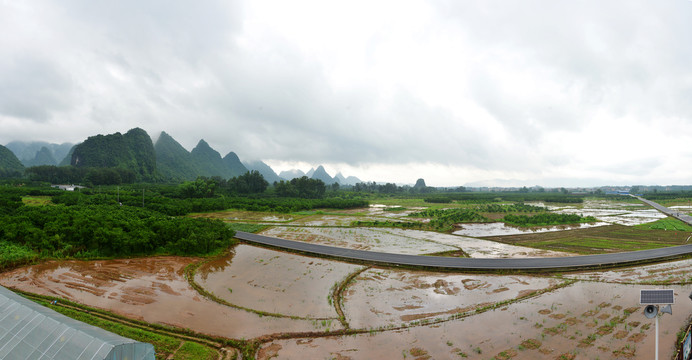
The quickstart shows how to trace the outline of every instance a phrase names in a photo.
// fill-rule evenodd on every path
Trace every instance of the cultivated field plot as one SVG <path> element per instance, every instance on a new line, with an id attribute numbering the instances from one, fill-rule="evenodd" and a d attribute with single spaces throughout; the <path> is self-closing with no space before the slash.
<path id="1" fill-rule="evenodd" d="M 189 285 L 183 274 L 184 267 L 198 258 L 154 257 L 149 258 L 99 261 L 73 261 L 57 262 L 53 261 L 0 274 L 0 285 L 29 292 L 58 297 L 110 311 L 128 317 L 154 323 L 167 324 L 208 334 L 238 339 L 255 337 L 280 332 L 323 330 L 322 324 L 309 320 L 269 317 L 219 304 L 203 297 Z M 340 326 L 337 321 L 331 328 Z"/>
<path id="2" fill-rule="evenodd" d="M 457 235 L 475 237 L 486 237 L 506 235 L 532 234 L 548 232 L 552 232 L 587 228 L 606 225 L 610 224 L 605 222 L 589 223 L 585 223 L 570 225 L 564 225 L 530 228 L 522 228 L 513 226 L 500 222 L 496 222 L 492 223 L 465 223 L 460 225 L 460 229 L 453 232 L 453 234 Z"/>
<path id="3" fill-rule="evenodd" d="M 218 219 L 228 222 L 240 222 L 263 223 L 271 224 L 278 223 L 287 223 L 306 216 L 302 215 L 294 214 L 283 214 L 275 213 L 259 212 L 236 210 L 227 210 L 225 211 L 212 212 L 204 213 L 200 213 L 189 215 L 191 217 Z"/>
<path id="4" fill-rule="evenodd" d="M 236 246 L 228 255 L 205 264 L 197 270 L 195 280 L 206 290 L 232 304 L 259 311 L 313 319 L 322 318 L 338 319 L 338 316 L 329 298 L 334 287 L 351 273 L 363 267 L 341 262 L 303 256 L 240 244 Z"/>
<path id="5" fill-rule="evenodd" d="M 260 360 L 276 356 L 282 359 L 328 358 L 360 359 L 377 358 L 431 358 L 534 359 L 538 358 L 559 359 L 649 359 L 653 357 L 654 339 L 654 322 L 642 315 L 642 307 L 638 305 L 639 287 L 619 284 L 579 282 L 570 286 L 527 300 L 450 322 L 353 336 L 274 341 L 264 345 Z M 664 316 L 659 321 L 660 353 L 662 359 L 671 358 L 675 352 L 674 345 L 677 333 L 687 322 L 687 316 Z M 674 306 L 674 313 L 687 314 L 692 313 L 692 301 L 681 301 Z M 674 285 L 676 296 L 686 296 L 687 288 Z"/>
<path id="6" fill-rule="evenodd" d="M 666 217 L 667 216 L 641 203 L 627 203 L 599 200 L 585 200 L 581 206 L 567 206 L 556 208 L 552 208 L 555 212 L 571 214 L 580 214 L 584 216 L 595 216 L 598 220 L 609 223 L 632 226 L 655 221 Z"/>
<path id="7" fill-rule="evenodd" d="M 396 234 L 387 229 L 369 228 L 313 228 L 281 227 L 277 226 L 261 232 L 262 235 L 286 239 L 321 244 L 338 247 L 362 250 L 403 254 L 429 254 L 450 251 L 458 251 L 459 247 Z"/>
<path id="8" fill-rule="evenodd" d="M 355 221 L 372 221 L 376 220 L 385 221 L 410 221 L 406 217 L 411 213 L 421 210 L 422 208 L 408 208 L 404 210 L 390 211 L 386 209 L 398 209 L 398 206 L 371 205 L 370 207 L 364 208 L 345 210 L 331 210 L 327 212 L 319 211 L 304 211 L 290 214 L 259 212 L 236 210 L 231 210 L 194 214 L 190 217 L 202 217 L 222 220 L 228 222 L 241 222 L 271 225 L 283 225 L 313 227 L 330 226 L 348 226 Z"/>
<path id="9" fill-rule="evenodd" d="M 643 250 L 671 246 L 684 245 L 691 233 L 684 231 L 667 231 L 662 228 L 656 229 L 664 223 L 683 224 L 677 220 L 667 218 L 656 222 L 633 226 L 626 226 L 618 224 L 566 231 L 516 235 L 496 236 L 484 238 L 490 240 L 510 244 L 583 254 L 595 254 Z"/>
<path id="10" fill-rule="evenodd" d="M 692 282 L 692 259 L 685 259 L 671 262 L 656 264 L 604 271 L 583 272 L 563 275 L 567 278 L 590 280 L 620 283 L 647 284 L 659 285 L 688 283 Z"/>
<path id="11" fill-rule="evenodd" d="M 448 245 L 461 248 L 470 258 L 510 258 L 533 257 L 558 257 L 575 255 L 566 252 L 546 250 L 508 244 L 470 237 L 426 231 L 414 230 L 392 229 L 387 229 L 382 230 L 397 236 Z"/>
<path id="12" fill-rule="evenodd" d="M 370 269 L 360 274 L 345 290 L 343 305 L 346 318 L 350 326 L 356 328 L 372 328 L 398 326 L 415 321 L 441 319 L 446 319 L 455 314 L 472 312 L 482 307 L 509 300 L 523 297 L 538 291 L 546 289 L 559 283 L 557 279 L 521 276 L 467 275 L 375 269 Z"/>

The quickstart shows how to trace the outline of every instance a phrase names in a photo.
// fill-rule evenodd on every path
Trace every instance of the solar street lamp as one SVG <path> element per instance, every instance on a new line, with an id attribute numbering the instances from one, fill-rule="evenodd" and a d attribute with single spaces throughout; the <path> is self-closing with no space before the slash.
<path id="1" fill-rule="evenodd" d="M 656 334 L 655 339 L 655 359 L 658 360 L 658 321 L 659 305 L 666 305 L 660 309 L 660 314 L 667 313 L 672 314 L 672 304 L 674 304 L 674 289 L 640 289 L 640 305 L 645 305 L 644 314 L 648 319 L 655 318 L 655 330 Z M 692 294 L 690 294 L 690 298 L 692 299 Z"/>

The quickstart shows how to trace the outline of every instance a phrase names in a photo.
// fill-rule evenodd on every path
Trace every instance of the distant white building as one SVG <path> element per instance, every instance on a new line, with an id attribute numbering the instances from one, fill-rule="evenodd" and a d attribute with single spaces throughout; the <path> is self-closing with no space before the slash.
<path id="1" fill-rule="evenodd" d="M 76 189 L 80 189 L 85 188 L 87 187 L 71 184 L 73 185 L 52 185 L 52 187 L 67 191 L 73 191 Z"/>

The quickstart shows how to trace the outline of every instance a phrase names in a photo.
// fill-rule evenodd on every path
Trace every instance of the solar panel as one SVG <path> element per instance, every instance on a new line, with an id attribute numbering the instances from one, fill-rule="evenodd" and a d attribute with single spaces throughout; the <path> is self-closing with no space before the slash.
<path id="1" fill-rule="evenodd" d="M 661 304 L 674 304 L 674 289 L 653 289 L 649 290 L 641 289 L 640 292 L 640 305 Z"/>

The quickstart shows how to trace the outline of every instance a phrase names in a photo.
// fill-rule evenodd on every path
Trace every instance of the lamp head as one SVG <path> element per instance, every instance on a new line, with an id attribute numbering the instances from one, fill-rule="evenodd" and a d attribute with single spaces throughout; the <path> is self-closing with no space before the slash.
<path id="1" fill-rule="evenodd" d="M 658 313 L 658 306 L 652 305 L 647 305 L 644 310 L 644 314 L 647 318 L 651 319 L 656 317 Z"/>
<path id="2" fill-rule="evenodd" d="M 667 313 L 671 315 L 672 315 L 672 306 L 669 304 L 660 309 L 661 313 Z"/>

